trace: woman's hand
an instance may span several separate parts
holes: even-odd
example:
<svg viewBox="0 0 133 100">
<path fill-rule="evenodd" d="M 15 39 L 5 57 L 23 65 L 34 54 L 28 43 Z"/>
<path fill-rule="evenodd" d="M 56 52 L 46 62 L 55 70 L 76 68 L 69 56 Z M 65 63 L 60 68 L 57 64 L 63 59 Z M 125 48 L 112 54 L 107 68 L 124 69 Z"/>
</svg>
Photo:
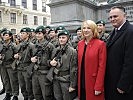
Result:
<svg viewBox="0 0 133 100">
<path fill-rule="evenodd" d="M 96 91 L 95 89 L 95 95 L 99 95 L 103 92 L 100 91 Z"/>
</svg>

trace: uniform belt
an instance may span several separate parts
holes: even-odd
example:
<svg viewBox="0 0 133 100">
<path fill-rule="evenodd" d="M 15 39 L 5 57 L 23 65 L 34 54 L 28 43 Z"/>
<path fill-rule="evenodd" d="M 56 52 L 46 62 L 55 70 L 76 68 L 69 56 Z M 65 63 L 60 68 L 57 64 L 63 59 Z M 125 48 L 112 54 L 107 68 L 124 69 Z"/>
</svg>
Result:
<svg viewBox="0 0 133 100">
<path fill-rule="evenodd" d="M 48 72 L 48 70 L 37 70 L 37 72 L 39 72 L 41 74 L 47 74 Z"/>
<path fill-rule="evenodd" d="M 64 76 L 69 75 L 69 70 L 65 71 L 59 71 L 58 76 Z"/>
</svg>

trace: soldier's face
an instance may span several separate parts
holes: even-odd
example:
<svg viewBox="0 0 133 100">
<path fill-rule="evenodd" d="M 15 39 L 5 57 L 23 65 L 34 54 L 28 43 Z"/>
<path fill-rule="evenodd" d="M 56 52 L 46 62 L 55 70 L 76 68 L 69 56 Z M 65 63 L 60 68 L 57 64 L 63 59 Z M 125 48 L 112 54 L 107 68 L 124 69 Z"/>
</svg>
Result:
<svg viewBox="0 0 133 100">
<path fill-rule="evenodd" d="M 99 34 L 100 33 L 104 32 L 105 28 L 106 27 L 102 24 L 97 24 L 98 30 Z"/>
<path fill-rule="evenodd" d="M 109 17 L 110 21 L 115 28 L 119 28 L 124 22 L 126 19 L 126 14 L 124 12 L 117 8 L 113 9 L 112 9 L 109 14 Z"/>
<path fill-rule="evenodd" d="M 77 36 L 80 37 L 82 36 L 82 34 L 81 30 L 77 30 Z"/>
<path fill-rule="evenodd" d="M 3 37 L 4 40 L 6 41 L 11 39 L 11 35 L 10 37 L 9 34 L 4 34 Z"/>
<path fill-rule="evenodd" d="M 51 38 L 55 37 L 56 35 L 55 31 L 50 31 L 49 36 Z"/>
<path fill-rule="evenodd" d="M 41 40 L 44 39 L 44 34 L 41 32 L 37 32 L 36 34 L 36 38 L 37 40 Z"/>
<path fill-rule="evenodd" d="M 62 35 L 60 36 L 59 37 L 59 41 L 60 45 L 65 45 L 66 44 L 68 40 L 68 36 L 66 35 Z"/>
<path fill-rule="evenodd" d="M 30 35 L 26 32 L 22 32 L 20 33 L 20 37 L 22 40 L 26 40 L 29 36 Z"/>
</svg>

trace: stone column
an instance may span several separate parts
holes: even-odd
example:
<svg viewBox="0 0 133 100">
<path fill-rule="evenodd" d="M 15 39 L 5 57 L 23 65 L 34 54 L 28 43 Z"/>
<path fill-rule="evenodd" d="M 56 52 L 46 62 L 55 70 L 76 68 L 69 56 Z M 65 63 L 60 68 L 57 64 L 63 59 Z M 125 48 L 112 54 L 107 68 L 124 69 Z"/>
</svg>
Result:
<svg viewBox="0 0 133 100">
<path fill-rule="evenodd" d="M 94 3 L 90 0 L 52 0 L 50 4 L 47 4 L 50 6 L 51 12 L 51 26 L 56 27 L 60 25 L 66 26 L 65 27 L 65 28 L 72 32 L 75 32 L 75 29 L 80 26 L 81 26 L 81 23 L 85 20 L 90 19 L 95 21 L 96 19 L 96 4 Z"/>
</svg>

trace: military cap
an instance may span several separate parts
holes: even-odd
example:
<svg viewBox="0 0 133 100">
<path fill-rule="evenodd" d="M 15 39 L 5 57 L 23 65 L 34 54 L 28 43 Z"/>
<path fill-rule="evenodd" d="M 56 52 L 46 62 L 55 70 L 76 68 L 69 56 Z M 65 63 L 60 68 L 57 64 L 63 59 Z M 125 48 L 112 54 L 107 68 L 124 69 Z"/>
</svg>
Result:
<svg viewBox="0 0 133 100">
<path fill-rule="evenodd" d="M 58 26 L 55 31 L 57 34 L 57 30 L 65 30 L 65 27 L 63 26 Z"/>
<path fill-rule="evenodd" d="M 105 25 L 105 21 L 101 20 L 100 20 L 95 23 L 97 24 L 101 24 Z"/>
<path fill-rule="evenodd" d="M 76 30 L 76 34 L 78 30 L 81 30 L 81 27 L 78 27 Z"/>
<path fill-rule="evenodd" d="M 45 29 L 45 27 L 43 26 L 38 26 L 35 31 L 36 32 L 43 32 Z"/>
<path fill-rule="evenodd" d="M 12 32 L 8 30 L 7 30 L 3 32 L 3 35 L 8 34 L 10 35 L 8 36 L 12 36 Z"/>
<path fill-rule="evenodd" d="M 59 32 L 58 37 L 61 35 L 66 35 L 70 36 L 70 34 L 68 30 L 63 30 Z"/>
<path fill-rule="evenodd" d="M 28 27 L 24 27 L 26 28 L 23 28 L 19 31 L 22 32 L 31 32 L 31 29 Z"/>
<path fill-rule="evenodd" d="M 1 29 L 0 33 L 4 33 L 2 32 L 7 31 L 7 28 L 2 28 L 4 29 Z"/>
<path fill-rule="evenodd" d="M 30 29 L 31 32 L 35 32 L 35 29 L 31 28 Z"/>
</svg>

